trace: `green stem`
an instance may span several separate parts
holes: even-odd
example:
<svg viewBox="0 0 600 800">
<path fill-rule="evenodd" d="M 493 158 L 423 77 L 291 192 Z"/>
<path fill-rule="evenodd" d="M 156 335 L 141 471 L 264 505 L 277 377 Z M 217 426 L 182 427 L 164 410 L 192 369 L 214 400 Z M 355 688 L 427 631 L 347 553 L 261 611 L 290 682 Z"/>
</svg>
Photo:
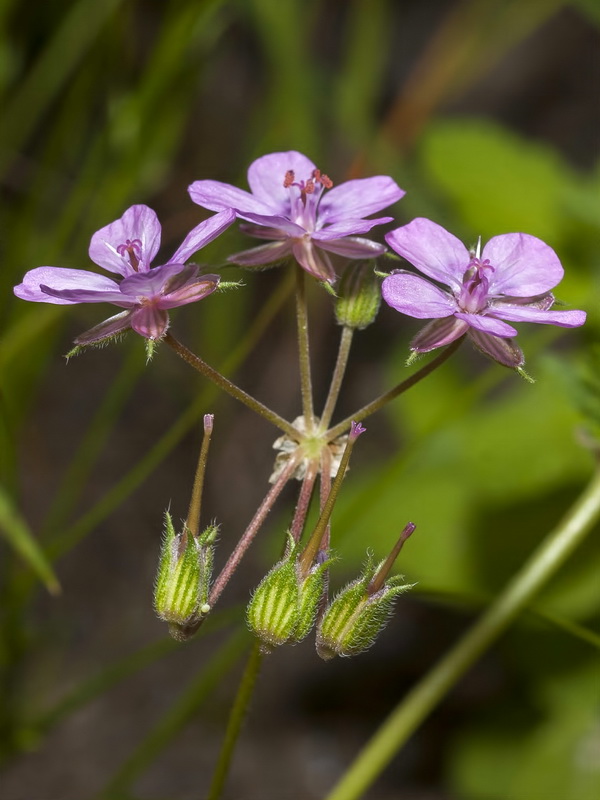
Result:
<svg viewBox="0 0 600 800">
<path fill-rule="evenodd" d="M 357 425 L 357 430 L 353 429 L 349 437 L 332 486 L 323 505 L 319 518 L 307 544 L 299 559 L 299 568 L 302 575 L 307 576 L 320 549 L 322 540 L 328 526 L 331 515 L 347 470 L 353 448 L 358 437 L 365 430 Z"/>
<path fill-rule="evenodd" d="M 234 384 L 192 352 L 175 338 L 171 333 L 167 332 L 163 340 L 169 346 L 187 363 L 222 389 L 287 434 L 294 440 L 299 441 L 301 436 L 298 430 L 292 425 Z"/>
<path fill-rule="evenodd" d="M 353 421 L 360 422 L 378 410 L 427 376 L 444 363 L 457 349 L 465 337 L 461 337 L 443 350 L 439 355 L 408 378 L 403 381 L 330 429 L 324 435 L 327 441 L 332 441 L 344 433 L 350 426 Z"/>
<path fill-rule="evenodd" d="M 406 697 L 389 716 L 325 800 L 355 800 L 361 797 L 406 741 L 452 687 L 528 605 L 582 541 L 600 517 L 600 470 L 598 470 L 585 490 L 564 518 L 539 546 L 497 599 L 460 641 L 453 648 Z"/>
<path fill-rule="evenodd" d="M 305 423 L 305 428 L 308 434 L 314 429 L 314 414 L 312 394 L 312 386 L 310 366 L 310 357 L 306 298 L 305 272 L 300 266 L 296 264 L 296 309 L 299 355 L 302 401 L 303 412 Z"/>
<path fill-rule="evenodd" d="M 230 714 L 223 744 L 214 772 L 207 800 L 218 800 L 221 796 L 228 773 L 233 754 L 249 704 L 258 676 L 263 657 L 258 639 L 253 646 Z"/>
<path fill-rule="evenodd" d="M 343 326 L 342 331 L 336 364 L 334 370 L 328 396 L 321 416 L 320 425 L 321 430 L 325 431 L 331 420 L 339 395 L 346 369 L 353 337 L 354 329 L 347 326 Z"/>
<path fill-rule="evenodd" d="M 185 527 L 194 537 L 198 538 L 202 496 L 206 467 L 213 427 L 213 415 L 207 413 L 204 417 L 204 433 L 201 446 L 188 513 Z"/>
</svg>

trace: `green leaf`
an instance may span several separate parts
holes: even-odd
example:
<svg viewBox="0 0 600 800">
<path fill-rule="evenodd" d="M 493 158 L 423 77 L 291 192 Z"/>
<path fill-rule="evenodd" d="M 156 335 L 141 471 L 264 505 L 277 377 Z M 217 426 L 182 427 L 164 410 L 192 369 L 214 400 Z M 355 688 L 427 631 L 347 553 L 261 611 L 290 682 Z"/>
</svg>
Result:
<svg viewBox="0 0 600 800">
<path fill-rule="evenodd" d="M 56 595 L 60 592 L 60 585 L 57 578 L 27 524 L 18 511 L 5 489 L 0 484 L 0 530 L 5 536 L 9 542 L 45 584 L 49 592 Z"/>
</svg>

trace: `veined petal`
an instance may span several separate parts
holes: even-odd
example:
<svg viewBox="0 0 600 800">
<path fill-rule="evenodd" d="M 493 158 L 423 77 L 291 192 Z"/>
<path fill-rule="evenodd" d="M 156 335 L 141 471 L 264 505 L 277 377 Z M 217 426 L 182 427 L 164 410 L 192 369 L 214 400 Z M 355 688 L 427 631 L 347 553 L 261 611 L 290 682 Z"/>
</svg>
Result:
<svg viewBox="0 0 600 800">
<path fill-rule="evenodd" d="M 481 259 L 487 259 L 495 269 L 488 274 L 490 295 L 500 294 L 520 297 L 544 294 L 556 286 L 563 277 L 564 271 L 558 257 L 552 248 L 536 237 L 528 234 L 518 233 L 495 236 L 487 242 L 483 249 Z"/>
<path fill-rule="evenodd" d="M 301 267 L 314 277 L 321 281 L 326 281 L 330 283 L 334 283 L 337 277 L 334 270 L 327 253 L 321 251 L 315 247 L 310 239 L 308 238 L 301 240 L 294 240 L 292 243 L 292 253 Z"/>
<path fill-rule="evenodd" d="M 347 219 L 343 221 L 337 222 L 325 228 L 320 228 L 310 234 L 312 237 L 320 241 L 324 241 L 349 235 L 359 234 L 368 232 L 374 227 L 392 221 L 393 217 L 383 217 L 379 218 L 366 220 L 362 219 Z M 320 226 L 321 220 L 318 221 Z"/>
<path fill-rule="evenodd" d="M 509 305 L 498 302 L 490 309 L 488 313 L 503 319 L 517 322 L 521 321 L 555 325 L 563 327 L 578 327 L 584 324 L 586 320 L 586 312 L 579 310 L 544 310 L 534 307 Z"/>
<path fill-rule="evenodd" d="M 348 258 L 372 258 L 383 254 L 386 250 L 385 246 L 377 242 L 367 239 L 356 237 L 344 237 L 339 239 L 325 240 L 319 239 L 317 243 L 320 248 Z M 313 235 L 313 242 L 315 237 Z"/>
<path fill-rule="evenodd" d="M 256 224 L 278 229 L 281 232 L 291 237 L 297 237 L 304 236 L 306 232 L 304 228 L 284 217 L 280 216 L 238 212 L 238 216 L 248 221 Z"/>
<path fill-rule="evenodd" d="M 454 298 L 428 281 L 416 275 L 404 272 L 397 272 L 384 279 L 382 286 L 382 296 L 386 303 L 399 312 L 419 319 L 442 318 L 455 314 L 457 306 Z"/>
<path fill-rule="evenodd" d="M 308 180 L 316 167 L 310 159 L 295 150 L 268 154 L 259 158 L 252 163 L 248 170 L 248 183 L 255 198 L 267 205 L 277 214 L 289 217 L 290 209 L 289 190 L 283 186 L 286 174 L 290 170 L 294 172 L 296 181 Z"/>
<path fill-rule="evenodd" d="M 502 365 L 512 368 L 517 368 L 523 365 L 525 360 L 522 352 L 519 346 L 510 338 L 501 338 L 470 328 L 469 331 L 469 337 L 475 346 L 485 355 L 491 358 Z"/>
<path fill-rule="evenodd" d="M 470 262 L 469 252 L 461 241 L 438 224 L 424 218 L 417 218 L 406 225 L 386 234 L 385 238 L 390 247 L 428 277 L 445 284 L 458 292 L 462 286 L 463 276 Z"/>
<path fill-rule="evenodd" d="M 94 343 L 115 335 L 127 330 L 130 326 L 130 322 L 133 311 L 132 309 L 120 313 L 106 320 L 85 332 L 81 334 L 74 340 L 76 345 L 85 345 Z"/>
<path fill-rule="evenodd" d="M 258 267 L 279 261 L 292 253 L 292 244 L 290 238 L 284 241 L 280 242 L 273 242 L 265 245 L 261 245 L 238 253 L 228 257 L 227 261 L 238 264 L 242 266 L 254 267 Z"/>
<path fill-rule="evenodd" d="M 476 314 L 470 314 L 457 311 L 456 316 L 466 322 L 472 327 L 494 336 L 498 336 L 504 338 L 508 338 L 517 335 L 518 331 L 511 326 L 494 317 L 488 315 Z"/>
<path fill-rule="evenodd" d="M 128 241 L 133 242 L 139 242 L 140 256 L 138 270 L 142 272 L 147 271 L 160 246 L 161 236 L 161 226 L 155 212 L 146 205 L 134 205 L 125 212 L 121 218 L 100 229 L 92 237 L 89 248 L 89 256 L 92 261 L 107 270 L 126 276 L 135 272 L 127 255 L 120 255 L 117 249 Z"/>
<path fill-rule="evenodd" d="M 154 297 L 160 294 L 166 284 L 176 276 L 183 272 L 188 276 L 190 271 L 194 272 L 198 269 L 194 265 L 190 265 L 191 269 L 184 264 L 179 264 L 172 263 L 156 267 L 145 273 L 137 273 L 124 278 L 120 285 L 120 288 L 123 294 L 131 298 L 148 297 Z"/>
<path fill-rule="evenodd" d="M 262 214 L 273 213 L 273 208 L 257 199 L 250 193 L 231 185 L 213 180 L 200 180 L 192 183 L 188 188 L 188 192 L 193 202 L 207 209 L 219 212 L 232 208 L 245 212 L 252 212 Z"/>
<path fill-rule="evenodd" d="M 167 330 L 169 323 L 169 317 L 167 311 L 159 308 L 155 303 L 145 303 L 133 311 L 131 319 L 131 328 L 144 337 L 153 340 L 161 338 Z"/>
<path fill-rule="evenodd" d="M 440 319 L 436 319 L 424 326 L 414 338 L 410 345 L 411 350 L 419 352 L 428 352 L 439 347 L 445 346 L 459 338 L 469 330 L 468 324 L 464 321 L 453 316 Z"/>
<path fill-rule="evenodd" d="M 236 215 L 234 209 L 226 209 L 205 220 L 190 231 L 180 246 L 173 255 L 169 262 L 176 263 L 186 263 L 192 255 L 217 237 L 235 221 Z"/>
<path fill-rule="evenodd" d="M 119 284 L 109 277 L 83 270 L 46 266 L 42 266 L 31 270 L 26 273 L 21 284 L 14 287 L 14 294 L 24 300 L 57 304 L 72 304 L 80 302 L 93 302 L 64 297 L 50 296 L 47 291 L 42 291 L 41 285 L 56 291 L 72 290 L 77 291 L 114 292 L 119 293 Z"/>
<path fill-rule="evenodd" d="M 320 203 L 318 215 L 320 224 L 342 222 L 349 218 L 362 218 L 377 212 L 398 201 L 405 193 L 390 176 L 374 176 L 367 178 L 351 180 L 334 187 L 324 195 Z"/>
<path fill-rule="evenodd" d="M 158 307 L 162 309 L 167 309 L 199 301 L 216 290 L 220 279 L 218 275 L 206 275 L 187 283 L 176 290 L 165 294 L 157 303 Z"/>
<path fill-rule="evenodd" d="M 287 238 L 287 234 L 283 231 L 279 229 L 241 222 L 239 226 L 240 231 L 250 236 L 267 240 L 275 240 L 279 241 Z"/>
</svg>

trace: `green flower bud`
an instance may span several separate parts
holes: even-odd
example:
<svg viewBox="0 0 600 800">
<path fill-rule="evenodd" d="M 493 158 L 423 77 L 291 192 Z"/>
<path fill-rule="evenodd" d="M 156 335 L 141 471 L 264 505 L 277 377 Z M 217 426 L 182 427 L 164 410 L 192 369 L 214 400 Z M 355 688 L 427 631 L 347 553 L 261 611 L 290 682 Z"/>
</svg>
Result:
<svg viewBox="0 0 600 800">
<path fill-rule="evenodd" d="M 275 565 L 255 590 L 247 610 L 248 625 L 261 638 L 265 651 L 291 640 L 298 643 L 310 632 L 314 625 L 320 600 L 323 592 L 325 572 L 333 559 L 320 558 L 318 563 L 312 566 L 304 577 L 299 560 L 299 545 L 295 545 L 290 536 L 286 556 Z"/>
<path fill-rule="evenodd" d="M 165 512 L 165 532 L 160 554 L 154 594 L 154 606 L 158 617 L 175 625 L 185 625 L 209 612 L 208 598 L 213 561 L 214 542 L 218 531 L 217 526 L 211 525 L 196 539 L 185 526 L 181 533 L 176 534 L 170 514 Z"/>
<path fill-rule="evenodd" d="M 372 262 L 364 262 L 356 261 L 351 263 L 346 267 L 338 287 L 338 296 L 335 306 L 335 313 L 338 324 L 355 329 L 363 329 L 373 323 L 378 312 L 381 298 L 381 294 L 379 282 L 375 274 Z"/>
<path fill-rule="evenodd" d="M 362 576 L 357 580 L 351 583 L 338 594 L 326 611 L 317 629 L 317 651 L 320 657 L 328 661 L 336 655 L 345 656 L 356 655 L 370 648 L 388 620 L 396 597 L 411 588 L 415 584 L 402 584 L 403 576 L 394 576 L 373 593 L 369 592 L 375 577 L 385 562 L 376 566 L 369 562 Z"/>
<path fill-rule="evenodd" d="M 291 553 L 272 568 L 256 589 L 247 608 L 247 619 L 249 627 L 262 641 L 264 650 L 268 652 L 273 647 L 282 644 L 290 639 L 297 625 L 300 612 L 300 596 L 298 585 L 295 560 Z"/>
<path fill-rule="evenodd" d="M 317 558 L 317 563 L 311 567 L 308 575 L 303 579 L 298 577 L 299 605 L 298 621 L 292 637 L 297 643 L 307 636 L 314 626 L 320 601 L 325 588 L 325 572 L 334 559 L 327 559 L 323 553 L 323 558 Z M 300 565 L 298 565 L 296 574 L 300 575 Z"/>
</svg>

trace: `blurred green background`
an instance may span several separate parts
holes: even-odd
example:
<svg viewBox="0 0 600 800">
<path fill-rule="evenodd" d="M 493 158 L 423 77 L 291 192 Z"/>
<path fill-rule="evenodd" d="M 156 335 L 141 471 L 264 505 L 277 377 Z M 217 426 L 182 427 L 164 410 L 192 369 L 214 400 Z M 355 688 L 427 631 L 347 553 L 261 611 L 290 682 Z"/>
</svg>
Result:
<svg viewBox="0 0 600 800">
<path fill-rule="evenodd" d="M 592 0 L 567 3 L 556 0 L 177 0 L 51 0 L 33 7 L 6 0 L 0 6 L 0 75 L 3 110 L 0 134 L 0 519 L 1 543 L 0 740 L 4 800 L 111 798 L 152 800 L 198 798 L 207 788 L 245 646 L 241 607 L 276 555 L 295 497 L 291 487 L 199 639 L 183 647 L 171 644 L 153 614 L 150 597 L 165 506 L 178 518 L 185 515 L 204 412 L 217 414 L 204 513 L 223 524 L 217 563 L 222 563 L 267 490 L 275 432 L 197 378 L 164 347 L 146 368 L 142 341 L 135 339 L 64 362 L 74 336 L 107 316 L 101 307 L 29 305 L 12 297 L 12 287 L 32 267 L 46 264 L 86 268 L 89 237 L 134 203 L 148 203 L 161 217 L 165 255 L 206 215 L 185 194 L 192 180 L 210 178 L 244 185 L 247 166 L 255 157 L 279 148 L 302 150 L 338 183 L 349 177 L 390 173 L 408 193 L 393 211 L 397 224 L 428 215 L 469 243 L 511 230 L 536 234 L 558 251 L 567 272 L 557 298 L 589 314 L 584 330 L 523 327 L 519 339 L 536 383 L 532 386 L 468 349 L 369 423 L 334 515 L 333 543 L 341 558 L 332 577 L 334 589 L 358 570 L 368 548 L 383 556 L 409 518 L 419 526 L 402 556 L 401 570 L 418 585 L 372 651 L 354 660 L 323 665 L 308 642 L 268 658 L 225 796 L 237 800 L 308 800 L 322 798 L 378 723 L 499 590 L 577 496 L 594 467 L 588 445 L 600 433 L 600 315 L 599 6 Z M 365 797 L 375 800 L 593 800 L 600 791 L 600 741 L 598 651 L 599 552 L 590 536 L 531 611 L 460 684 Z M 281 269 L 244 275 L 226 266 L 223 275 L 244 278 L 245 287 L 173 313 L 173 329 L 189 346 L 289 419 L 300 413 L 292 304 Z M 374 326 L 358 336 L 340 403 L 340 419 L 402 378 L 409 340 L 419 325 L 385 307 Z M 316 405 L 323 402 L 338 340 L 329 297 L 315 287 L 310 295 Z M 248 242 L 233 228 L 201 254 L 214 267 Z"/>
</svg>

